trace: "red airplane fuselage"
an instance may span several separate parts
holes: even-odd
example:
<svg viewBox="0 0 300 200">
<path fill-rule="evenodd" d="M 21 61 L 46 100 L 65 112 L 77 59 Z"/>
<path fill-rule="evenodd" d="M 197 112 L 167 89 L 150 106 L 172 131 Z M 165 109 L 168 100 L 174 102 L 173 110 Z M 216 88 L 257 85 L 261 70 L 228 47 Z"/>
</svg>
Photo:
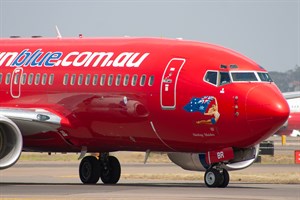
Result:
<svg viewBox="0 0 300 200">
<path fill-rule="evenodd" d="M 100 157 L 87 156 L 82 159 L 79 168 L 80 179 L 84 183 L 97 183 L 100 177 L 103 183 L 114 184 L 118 182 L 122 170 L 118 159 L 108 154 L 113 151 L 147 151 L 146 159 L 151 151 L 167 152 L 171 161 L 185 169 L 200 171 L 205 170 L 205 182 L 208 187 L 226 187 L 229 182 L 228 170 L 242 169 L 251 165 L 258 155 L 258 144 L 278 130 L 287 119 L 289 114 L 289 106 L 265 70 L 249 59 L 231 50 L 214 45 L 199 42 L 167 39 L 141 38 L 96 38 L 50 39 L 38 38 L 36 39 L 0 39 L 0 46 L 0 169 L 8 168 L 17 161 L 22 151 L 55 152 L 81 152 L 81 159 L 86 152 L 100 152 Z"/>
<path fill-rule="evenodd" d="M 153 151 L 202 152 L 229 147 L 242 148 L 252 147 L 268 137 L 282 125 L 288 115 L 288 107 L 274 83 L 269 81 L 240 80 L 222 85 L 220 73 L 238 72 L 265 73 L 266 71 L 249 59 L 228 49 L 208 44 L 189 41 L 162 39 L 125 38 L 115 39 L 94 39 L 77 38 L 73 39 L 0 39 L 1 49 L 0 55 L 1 73 L 1 91 L 0 107 L 8 111 L 12 108 L 15 112 L 38 109 L 42 109 L 56 116 L 58 121 L 38 119 L 28 121 L 17 118 L 13 120 L 22 132 L 25 150 L 38 151 L 79 152 L 84 145 L 90 152 L 106 152 L 122 150 L 139 151 L 149 150 Z M 199 112 L 189 112 L 184 108 L 192 98 L 211 97 L 214 104 L 217 104 L 219 116 L 216 123 L 204 123 L 216 116 L 203 114 Z M 217 76 L 216 82 L 205 80 L 208 71 Z"/>
</svg>

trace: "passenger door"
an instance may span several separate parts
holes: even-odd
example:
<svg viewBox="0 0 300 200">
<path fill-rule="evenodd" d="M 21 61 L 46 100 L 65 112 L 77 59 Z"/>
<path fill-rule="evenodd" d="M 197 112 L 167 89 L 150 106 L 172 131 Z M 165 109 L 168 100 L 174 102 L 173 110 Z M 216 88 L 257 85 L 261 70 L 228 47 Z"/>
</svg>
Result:
<svg viewBox="0 0 300 200">
<path fill-rule="evenodd" d="M 160 91 L 160 98 L 161 108 L 164 110 L 175 110 L 176 108 L 176 89 L 179 76 L 181 70 L 185 62 L 185 59 L 181 58 L 174 58 L 169 61 L 169 62 L 164 71 L 162 78 L 161 86 Z"/>
</svg>

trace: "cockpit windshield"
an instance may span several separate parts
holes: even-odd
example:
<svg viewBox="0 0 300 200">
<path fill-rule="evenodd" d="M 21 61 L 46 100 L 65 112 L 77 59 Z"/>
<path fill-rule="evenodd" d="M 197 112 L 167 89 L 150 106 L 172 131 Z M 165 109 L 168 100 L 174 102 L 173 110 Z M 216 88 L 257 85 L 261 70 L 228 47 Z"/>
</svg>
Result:
<svg viewBox="0 0 300 200">
<path fill-rule="evenodd" d="M 267 72 L 245 71 L 228 71 L 230 72 L 213 70 L 211 71 L 207 71 L 204 78 L 204 81 L 216 86 L 220 86 L 231 83 L 238 82 L 273 82 L 270 76 Z"/>
<path fill-rule="evenodd" d="M 232 77 L 233 81 L 258 81 L 258 80 L 254 72 L 231 72 Z"/>
<path fill-rule="evenodd" d="M 209 83 L 217 86 L 220 85 L 222 85 L 230 83 L 231 81 L 230 77 L 229 72 L 210 71 L 207 71 L 205 75 L 205 76 L 204 80 Z"/>
<path fill-rule="evenodd" d="M 230 77 L 228 72 L 220 72 L 220 85 L 222 85 L 230 83 L 231 81 Z"/>
</svg>

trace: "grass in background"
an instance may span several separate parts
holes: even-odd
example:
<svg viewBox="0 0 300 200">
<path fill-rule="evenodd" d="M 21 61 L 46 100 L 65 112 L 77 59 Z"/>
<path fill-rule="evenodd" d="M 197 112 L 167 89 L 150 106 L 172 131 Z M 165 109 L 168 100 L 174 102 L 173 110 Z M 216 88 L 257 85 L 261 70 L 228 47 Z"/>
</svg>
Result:
<svg viewBox="0 0 300 200">
<path fill-rule="evenodd" d="M 23 152 L 20 158 L 20 161 L 78 161 L 79 155 L 81 154 L 71 153 L 65 154 L 57 153 L 53 153 L 49 156 L 48 153 L 33 153 Z M 141 152 L 116 152 L 110 154 L 115 156 L 119 159 L 121 163 L 143 163 L 145 158 L 145 153 Z M 294 164 L 294 154 L 290 153 L 292 154 L 284 154 L 280 155 L 280 154 L 273 156 L 262 156 L 262 164 Z M 166 153 L 151 153 L 147 161 L 147 163 L 168 163 L 172 162 L 168 159 L 168 157 Z M 86 154 L 89 155 L 91 154 Z"/>
<path fill-rule="evenodd" d="M 79 156 L 79 154 L 71 153 L 67 154 L 57 153 L 53 153 L 50 155 L 47 154 L 49 153 L 35 153 L 23 152 L 20 157 L 19 161 L 77 161 Z"/>
</svg>

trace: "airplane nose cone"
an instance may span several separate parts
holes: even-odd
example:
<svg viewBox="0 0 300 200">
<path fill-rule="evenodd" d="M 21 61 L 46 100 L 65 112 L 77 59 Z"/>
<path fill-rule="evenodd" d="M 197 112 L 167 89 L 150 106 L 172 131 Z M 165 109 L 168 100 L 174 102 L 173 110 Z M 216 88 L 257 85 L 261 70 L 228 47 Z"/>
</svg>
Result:
<svg viewBox="0 0 300 200">
<path fill-rule="evenodd" d="M 263 85 L 257 86 L 249 90 L 246 101 L 246 109 L 248 125 L 251 130 L 253 134 L 254 134 L 261 138 L 258 140 L 263 140 L 267 138 L 274 133 L 285 123 L 288 118 L 289 114 L 289 107 L 286 101 L 280 92 L 275 85 Z"/>
</svg>

